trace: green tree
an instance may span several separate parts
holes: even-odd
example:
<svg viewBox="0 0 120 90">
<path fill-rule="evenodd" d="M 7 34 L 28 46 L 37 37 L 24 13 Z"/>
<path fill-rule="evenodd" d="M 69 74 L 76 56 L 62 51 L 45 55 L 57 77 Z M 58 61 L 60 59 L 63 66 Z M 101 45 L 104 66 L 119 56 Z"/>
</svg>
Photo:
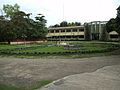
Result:
<svg viewBox="0 0 120 90">
<path fill-rule="evenodd" d="M 14 32 L 11 30 L 13 30 L 10 20 L 5 19 L 5 17 L 4 16 L 0 16 L 0 41 L 7 41 L 9 45 L 10 43 L 10 41 L 14 40 L 16 36 Z"/>
<path fill-rule="evenodd" d="M 18 4 L 15 4 L 14 6 L 7 4 L 5 5 L 3 5 L 3 11 L 4 11 L 6 15 L 5 16 L 9 18 L 12 18 L 14 14 L 14 13 L 19 11 L 20 7 Z"/>
<path fill-rule="evenodd" d="M 106 30 L 106 25 L 105 25 L 101 28 L 103 28 L 102 31 L 100 38 L 101 41 L 107 41 L 108 39 L 108 34 Z"/>
<path fill-rule="evenodd" d="M 37 14 L 39 15 L 35 17 L 36 21 L 35 22 L 35 27 L 36 33 L 35 34 L 36 38 L 37 38 L 40 39 L 38 38 L 44 39 L 47 33 L 46 22 L 47 22 L 44 18 L 46 17 L 41 14 Z"/>
<path fill-rule="evenodd" d="M 117 9 L 117 13 L 116 22 L 116 31 L 119 35 L 119 40 L 120 38 L 120 5 Z"/>
<path fill-rule="evenodd" d="M 116 31 L 116 19 L 113 18 L 109 20 L 106 25 L 106 29 L 108 33 L 112 31 Z"/>
<path fill-rule="evenodd" d="M 0 41 L 4 41 L 4 37 L 3 34 L 5 26 L 4 22 L 5 24 L 5 20 L 4 16 L 1 15 L 0 18 Z"/>
<path fill-rule="evenodd" d="M 39 15 L 35 17 L 35 20 L 31 19 L 30 17 L 31 13 L 26 14 L 25 12 L 19 10 L 20 6 L 19 8 L 19 5 L 15 4 L 14 6 L 7 4 L 8 5 L 3 5 L 3 9 L 5 13 L 5 16 L 0 16 L 0 41 L 8 41 L 9 45 L 10 43 L 10 41 L 18 39 L 31 40 L 37 40 L 45 38 L 46 34 L 47 34 L 46 21 L 44 18 L 46 17 L 40 14 L 37 14 Z"/>
<path fill-rule="evenodd" d="M 106 25 L 106 29 L 108 33 L 112 31 L 116 31 L 118 33 L 119 41 L 120 39 L 120 5 L 117 9 L 117 15 L 115 19 L 114 18 L 110 19 Z"/>
<path fill-rule="evenodd" d="M 67 27 L 68 25 L 67 21 L 64 21 L 60 23 L 60 27 Z"/>
<path fill-rule="evenodd" d="M 89 41 L 90 39 L 91 41 L 91 34 L 90 30 L 91 32 L 89 24 L 87 23 L 84 24 L 85 28 L 85 40 Z"/>
<path fill-rule="evenodd" d="M 17 39 L 26 39 L 27 37 L 27 29 L 28 31 L 30 26 L 29 23 L 29 17 L 27 13 L 26 15 L 26 13 L 22 11 L 17 11 L 19 12 L 14 12 L 14 15 L 13 15 L 11 20 L 14 32 L 16 33 Z"/>
</svg>

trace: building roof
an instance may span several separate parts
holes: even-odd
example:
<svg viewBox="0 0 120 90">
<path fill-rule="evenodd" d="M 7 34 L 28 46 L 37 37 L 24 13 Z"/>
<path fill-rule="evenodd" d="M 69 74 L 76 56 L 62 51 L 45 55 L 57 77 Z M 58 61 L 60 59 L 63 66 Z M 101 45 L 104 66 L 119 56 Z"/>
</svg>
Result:
<svg viewBox="0 0 120 90">
<path fill-rule="evenodd" d="M 84 26 L 82 25 L 80 26 L 75 26 L 63 27 L 59 27 L 47 28 L 50 30 L 54 30 L 65 29 L 69 29 L 80 28 L 84 28 Z"/>
<path fill-rule="evenodd" d="M 111 31 L 112 32 L 108 32 L 110 33 L 108 34 L 117 35 L 119 34 L 115 31 Z"/>
</svg>

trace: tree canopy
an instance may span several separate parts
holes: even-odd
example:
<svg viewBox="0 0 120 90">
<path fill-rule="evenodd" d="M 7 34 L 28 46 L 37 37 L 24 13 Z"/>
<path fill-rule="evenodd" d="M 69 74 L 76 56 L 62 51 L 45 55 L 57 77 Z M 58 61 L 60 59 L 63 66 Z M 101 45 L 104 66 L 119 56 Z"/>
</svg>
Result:
<svg viewBox="0 0 120 90">
<path fill-rule="evenodd" d="M 120 38 L 120 5 L 117 9 L 117 14 L 116 18 L 111 18 L 106 25 L 106 29 L 108 33 L 112 31 L 116 31 L 119 35 Z"/>
<path fill-rule="evenodd" d="M 0 15 L 0 41 L 7 41 L 9 43 L 11 42 L 9 41 L 18 40 L 20 39 L 21 40 L 25 39 L 23 40 L 37 40 L 44 39 L 47 33 L 46 23 L 47 21 L 45 20 L 45 16 L 41 15 L 43 14 L 38 14 L 35 18 L 35 20 L 31 18 L 30 17 L 31 13 L 28 13 L 28 14 L 23 11 L 20 11 L 20 6 L 17 4 L 13 5 L 13 6 L 8 4 L 7 5 L 3 5 L 3 10 L 5 14 L 6 15 Z"/>
<path fill-rule="evenodd" d="M 74 26 L 80 26 L 82 24 L 79 22 L 70 22 L 68 23 L 67 21 L 63 21 L 59 24 L 56 24 L 52 26 L 49 27 L 61 27 Z"/>
</svg>

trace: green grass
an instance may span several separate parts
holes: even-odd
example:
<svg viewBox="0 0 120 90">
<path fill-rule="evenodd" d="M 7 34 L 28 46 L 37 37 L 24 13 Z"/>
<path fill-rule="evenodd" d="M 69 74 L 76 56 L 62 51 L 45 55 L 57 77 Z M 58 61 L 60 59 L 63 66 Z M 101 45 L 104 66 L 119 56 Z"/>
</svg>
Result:
<svg viewBox="0 0 120 90">
<path fill-rule="evenodd" d="M 41 47 L 33 48 L 25 50 L 20 51 L 23 52 L 51 52 L 49 53 L 58 52 L 62 52 L 67 51 L 66 49 L 65 51 L 63 47 L 53 46 L 49 47 L 45 46 L 46 47 Z"/>
<path fill-rule="evenodd" d="M 6 85 L 0 84 L 0 90 L 25 90 L 23 88 L 19 88 L 15 86 Z"/>
<path fill-rule="evenodd" d="M 28 87 L 20 87 L 8 85 L 0 84 L 0 90 L 34 90 L 42 87 L 52 82 L 52 80 L 42 80 L 40 81 L 35 85 Z"/>
<path fill-rule="evenodd" d="M 62 52 L 64 56 L 64 53 L 70 54 L 74 54 L 71 52 L 80 53 L 85 53 L 83 54 L 90 53 L 101 53 L 115 50 L 120 48 L 120 44 L 104 43 L 97 43 L 93 42 L 95 43 L 91 42 L 92 43 L 88 42 L 73 42 L 69 43 L 72 45 L 76 45 L 76 46 L 81 48 L 77 50 L 67 50 L 63 48 L 65 47 L 61 46 L 57 46 L 53 44 L 52 46 L 46 46 L 50 44 L 48 43 L 49 44 L 39 45 L 36 44 L 32 45 L 0 45 L 0 54 L 3 55 L 31 55 L 31 56 L 43 54 L 52 54 L 56 53 L 57 54 L 62 54 Z"/>
<path fill-rule="evenodd" d="M 34 90 L 42 87 L 52 82 L 52 80 L 42 80 L 38 82 L 36 86 L 32 87 L 31 90 Z M 29 88 L 28 90 L 30 90 Z"/>
</svg>

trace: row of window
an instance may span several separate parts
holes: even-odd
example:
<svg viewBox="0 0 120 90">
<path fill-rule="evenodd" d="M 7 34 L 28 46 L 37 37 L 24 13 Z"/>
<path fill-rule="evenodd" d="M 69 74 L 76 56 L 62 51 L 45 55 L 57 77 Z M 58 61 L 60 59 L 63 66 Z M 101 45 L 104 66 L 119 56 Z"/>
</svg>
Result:
<svg viewBox="0 0 120 90">
<path fill-rule="evenodd" d="M 110 38 L 119 38 L 119 36 L 117 35 L 110 35 Z"/>
<path fill-rule="evenodd" d="M 52 33 L 66 32 L 80 32 L 85 30 L 83 29 L 74 29 L 70 30 L 72 29 L 69 29 L 65 30 L 50 30 L 47 32 Z"/>
<path fill-rule="evenodd" d="M 50 38 L 84 38 L 84 35 L 81 35 L 77 36 L 57 36 L 47 37 Z"/>
</svg>

